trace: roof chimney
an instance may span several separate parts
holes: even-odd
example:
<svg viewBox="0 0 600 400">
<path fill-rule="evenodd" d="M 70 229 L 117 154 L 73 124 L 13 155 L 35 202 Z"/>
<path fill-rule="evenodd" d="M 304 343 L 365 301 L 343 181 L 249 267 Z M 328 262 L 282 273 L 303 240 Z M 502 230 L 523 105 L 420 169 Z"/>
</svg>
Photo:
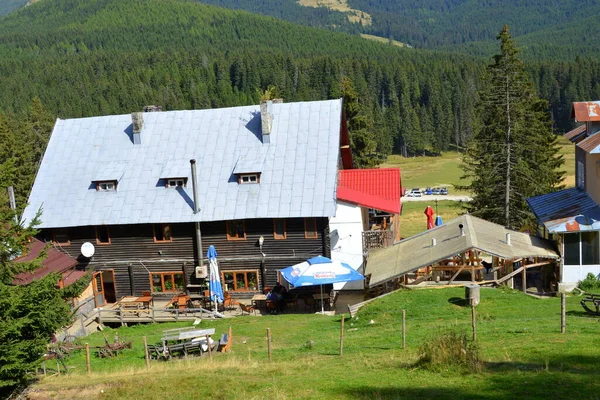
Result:
<svg viewBox="0 0 600 400">
<path fill-rule="evenodd" d="M 264 100 L 260 102 L 261 122 L 261 130 L 263 143 L 266 144 L 270 143 L 270 136 L 272 129 L 273 118 L 272 111 L 272 107 L 273 101 L 269 100 Z"/>
<path fill-rule="evenodd" d="M 510 233 L 506 233 L 506 244 L 509 246 L 513 245 L 511 243 L 511 238 Z"/>
<path fill-rule="evenodd" d="M 464 228 L 463 224 L 459 224 L 460 234 L 460 236 L 465 236 Z"/>
<path fill-rule="evenodd" d="M 431 246 L 434 247 L 435 247 L 437 243 L 436 238 L 432 238 L 431 242 Z"/>
<path fill-rule="evenodd" d="M 131 114 L 132 118 L 133 132 L 133 143 L 136 144 L 141 144 L 141 132 L 143 128 L 143 113 L 141 112 L 135 112 Z"/>
<path fill-rule="evenodd" d="M 195 158 L 190 160 L 191 168 L 192 179 L 193 191 L 194 215 L 195 214 L 199 213 L 198 195 L 197 174 L 196 171 L 196 162 Z"/>
</svg>

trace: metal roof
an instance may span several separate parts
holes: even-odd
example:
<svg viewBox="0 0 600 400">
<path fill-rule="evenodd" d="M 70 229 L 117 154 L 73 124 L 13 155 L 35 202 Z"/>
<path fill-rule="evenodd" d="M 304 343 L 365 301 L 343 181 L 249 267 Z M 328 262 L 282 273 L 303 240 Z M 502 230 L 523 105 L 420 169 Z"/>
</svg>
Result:
<svg viewBox="0 0 600 400">
<path fill-rule="evenodd" d="M 598 133 L 597 133 L 593 135 L 586 138 L 578 143 L 577 146 L 582 149 L 586 152 L 591 154 L 595 154 L 600 153 L 600 134 Z"/>
<path fill-rule="evenodd" d="M 584 190 L 577 188 L 570 188 L 564 190 L 534 197 L 527 199 L 528 204 L 540 222 L 544 224 L 548 231 L 552 233 L 559 233 L 594 230 L 600 230 L 600 207 Z"/>
<path fill-rule="evenodd" d="M 383 168 L 381 169 L 362 169 L 340 170 L 338 179 L 337 198 L 341 200 L 367 207 L 398 214 L 400 213 L 401 197 L 401 189 L 400 170 L 397 168 Z"/>
<path fill-rule="evenodd" d="M 54 272 L 58 273 L 62 273 L 72 268 L 78 264 L 77 260 L 61 252 L 54 247 L 50 247 L 47 251 L 47 255 L 41 263 L 41 267 L 31 272 L 25 272 L 16 275 L 13 283 L 16 284 L 23 285 L 28 284 L 35 280 L 38 280 Z M 47 245 L 34 237 L 30 243 L 26 254 L 16 259 L 15 262 L 18 263 L 28 262 L 36 259 L 45 248 Z"/>
<path fill-rule="evenodd" d="M 131 114 L 64 120 L 57 120 L 29 198 L 29 204 L 23 214 L 23 221 L 31 220 L 39 208 L 43 209 L 41 228 L 149 223 L 168 223 L 262 218 L 325 217 L 335 215 L 336 187 L 340 141 L 342 100 L 272 104 L 273 121 L 270 144 L 262 143 L 259 105 L 220 109 L 143 113 L 144 121 L 140 144 L 133 145 Z M 240 156 L 265 153 L 260 183 L 239 185 L 232 175 Z M 193 215 L 192 187 L 190 180 L 183 190 L 167 189 L 159 182 L 169 174 L 189 176 L 189 159 L 197 159 L 200 213 Z M 110 176 L 123 164 L 127 165 L 115 191 L 98 192 L 91 184 L 92 180 L 108 176 L 102 171 L 110 171 Z"/>
<path fill-rule="evenodd" d="M 586 124 L 583 124 L 564 134 L 563 137 L 564 137 L 574 143 L 577 143 L 583 139 L 585 139 L 587 131 L 586 130 Z"/>
<path fill-rule="evenodd" d="M 463 215 L 452 220 L 447 223 L 401 241 L 390 247 L 370 252 L 367 261 L 365 275 L 370 275 L 370 287 L 375 286 L 410 272 L 472 249 L 476 249 L 492 255 L 507 259 L 523 257 L 541 257 L 555 259 L 559 258 L 552 242 L 523 233 L 510 230 L 500 225 L 493 223 L 468 215 Z M 506 243 L 506 233 L 511 234 L 511 246 Z M 464 235 L 460 235 L 460 223 L 464 228 Z M 432 239 L 436 239 L 436 245 L 432 247 Z"/>
<path fill-rule="evenodd" d="M 575 120 L 579 122 L 596 121 L 600 121 L 600 101 L 588 101 L 584 102 L 574 102 L 571 115 L 571 118 L 575 118 Z"/>
</svg>

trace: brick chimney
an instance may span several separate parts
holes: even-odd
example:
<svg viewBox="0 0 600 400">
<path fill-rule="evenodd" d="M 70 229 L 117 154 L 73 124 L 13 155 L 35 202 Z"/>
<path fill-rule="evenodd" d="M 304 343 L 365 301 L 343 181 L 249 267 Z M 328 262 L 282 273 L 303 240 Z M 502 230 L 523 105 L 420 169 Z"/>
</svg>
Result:
<svg viewBox="0 0 600 400">
<path fill-rule="evenodd" d="M 143 113 L 141 112 L 135 112 L 131 114 L 132 118 L 133 132 L 133 143 L 136 144 L 141 144 L 141 132 L 143 128 Z"/>
</svg>

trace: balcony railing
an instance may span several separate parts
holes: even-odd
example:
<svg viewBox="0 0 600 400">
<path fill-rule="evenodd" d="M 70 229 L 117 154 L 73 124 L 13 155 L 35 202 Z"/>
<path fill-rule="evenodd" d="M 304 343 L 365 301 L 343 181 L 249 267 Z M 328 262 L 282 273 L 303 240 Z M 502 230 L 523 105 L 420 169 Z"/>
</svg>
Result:
<svg viewBox="0 0 600 400">
<path fill-rule="evenodd" d="M 383 248 L 387 247 L 393 244 L 393 232 L 389 230 L 375 230 L 371 231 L 363 231 L 363 248 L 367 251 L 372 249 Z"/>
</svg>

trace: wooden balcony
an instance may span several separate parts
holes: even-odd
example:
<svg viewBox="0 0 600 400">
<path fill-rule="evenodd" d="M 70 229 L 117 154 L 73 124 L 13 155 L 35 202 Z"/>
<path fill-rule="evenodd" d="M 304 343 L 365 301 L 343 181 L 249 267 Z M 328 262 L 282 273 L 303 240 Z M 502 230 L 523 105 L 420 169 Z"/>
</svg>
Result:
<svg viewBox="0 0 600 400">
<path fill-rule="evenodd" d="M 384 248 L 389 246 L 393 244 L 393 232 L 390 230 L 373 230 L 369 231 L 363 231 L 363 248 L 366 252 L 372 249 Z"/>
</svg>

